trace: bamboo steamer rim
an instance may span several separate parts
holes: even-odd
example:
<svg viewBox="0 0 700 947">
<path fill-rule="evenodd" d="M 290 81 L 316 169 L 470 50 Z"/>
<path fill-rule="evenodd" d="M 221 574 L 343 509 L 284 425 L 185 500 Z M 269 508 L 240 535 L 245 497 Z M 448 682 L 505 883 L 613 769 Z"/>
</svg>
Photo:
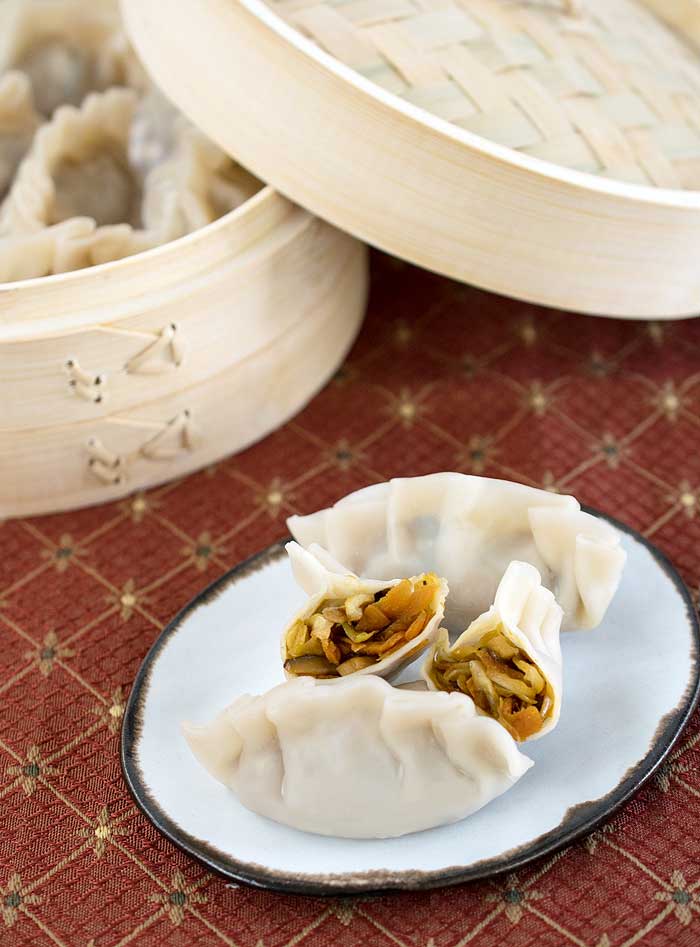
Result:
<svg viewBox="0 0 700 947">
<path fill-rule="evenodd" d="M 700 190 L 666 188 L 606 178 L 587 172 L 565 167 L 500 144 L 461 127 L 424 109 L 381 87 L 321 48 L 272 10 L 266 0 L 235 0 L 238 4 L 287 43 L 328 72 L 387 107 L 400 113 L 420 127 L 424 127 L 471 150 L 551 181 L 563 183 L 587 192 L 595 192 L 633 202 L 700 211 Z M 585 10 L 585 0 L 560 0 L 573 16 L 581 16 Z M 660 22 L 657 12 L 646 0 L 636 1 L 647 6 Z M 684 42 L 688 39 L 674 29 Z"/>
<path fill-rule="evenodd" d="M 132 255 L 66 272 L 0 283 L 0 330 L 3 325 L 3 296 L 36 289 L 44 291 L 60 286 L 101 281 L 105 276 L 125 270 L 136 260 L 157 265 L 163 258 L 204 241 L 260 205 L 275 199 L 286 200 L 269 185 L 262 184 L 261 188 L 246 201 L 210 223 L 178 238 Z M 31 322 L 26 322 L 27 328 L 31 328 Z"/>
</svg>

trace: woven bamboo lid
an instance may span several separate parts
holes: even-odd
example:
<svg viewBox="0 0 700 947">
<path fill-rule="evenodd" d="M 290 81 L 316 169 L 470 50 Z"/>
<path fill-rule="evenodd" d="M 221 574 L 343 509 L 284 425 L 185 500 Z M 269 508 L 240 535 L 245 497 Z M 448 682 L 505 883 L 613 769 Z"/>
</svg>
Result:
<svg viewBox="0 0 700 947">
<path fill-rule="evenodd" d="M 168 28 L 163 30 L 163 0 L 123 0 L 134 41 L 158 82 L 192 118 L 254 172 L 318 215 L 405 259 L 468 282 L 531 301 L 599 314 L 665 317 L 700 313 L 700 61 L 691 43 L 700 33 L 700 0 L 267 0 L 181 0 L 167 7 Z"/>
<path fill-rule="evenodd" d="M 576 0 L 526 3 L 495 0 L 330 0 L 271 0 L 270 7 L 329 53 L 381 87 L 443 119 L 493 141 L 556 164 L 625 181 L 667 188 L 700 188 L 700 64 L 690 49 L 644 8 L 627 0 Z"/>
</svg>

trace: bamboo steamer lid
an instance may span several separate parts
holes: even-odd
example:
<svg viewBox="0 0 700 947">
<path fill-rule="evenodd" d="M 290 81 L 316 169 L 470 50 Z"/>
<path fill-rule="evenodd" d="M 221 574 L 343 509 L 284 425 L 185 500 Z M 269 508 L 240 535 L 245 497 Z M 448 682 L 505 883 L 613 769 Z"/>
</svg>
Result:
<svg viewBox="0 0 700 947">
<path fill-rule="evenodd" d="M 192 119 L 247 167 L 307 209 L 375 245 L 432 270 L 521 299 L 590 313 L 657 318 L 691 315 L 700 311 L 700 66 L 693 44 L 700 36 L 700 0 L 236 0 L 177 0 L 122 0 L 131 37 L 156 80 Z"/>
</svg>

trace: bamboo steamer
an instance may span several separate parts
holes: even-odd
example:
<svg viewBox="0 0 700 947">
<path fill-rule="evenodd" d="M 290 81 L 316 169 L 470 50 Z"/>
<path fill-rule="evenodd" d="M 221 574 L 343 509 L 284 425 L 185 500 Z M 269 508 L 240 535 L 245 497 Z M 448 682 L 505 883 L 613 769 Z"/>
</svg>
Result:
<svg viewBox="0 0 700 947">
<path fill-rule="evenodd" d="M 355 338 L 364 313 L 367 289 L 366 249 L 358 242 L 289 202 L 267 186 L 241 206 L 210 226 L 154 250 L 115 262 L 58 276 L 0 285 L 0 517 L 49 512 L 110 500 L 197 469 L 259 439 L 298 411 L 335 370 Z"/>
<path fill-rule="evenodd" d="M 306 208 L 356 236 L 429 269 L 523 300 L 595 314 L 655 318 L 680 317 L 700 312 L 700 65 L 690 44 L 700 38 L 699 0 L 319 0 L 177 0 L 122 0 L 128 29 L 148 68 L 182 110 L 247 167 Z"/>
</svg>

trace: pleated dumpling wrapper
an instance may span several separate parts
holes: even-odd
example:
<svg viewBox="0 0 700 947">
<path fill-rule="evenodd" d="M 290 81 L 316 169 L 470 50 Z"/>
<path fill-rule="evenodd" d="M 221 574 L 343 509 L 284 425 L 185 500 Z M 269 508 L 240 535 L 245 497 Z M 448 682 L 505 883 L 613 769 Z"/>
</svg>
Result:
<svg viewBox="0 0 700 947">
<path fill-rule="evenodd" d="M 515 561 L 509 565 L 499 585 L 491 608 L 472 622 L 451 646 L 446 628 L 441 630 L 423 666 L 423 677 L 430 689 L 465 693 L 473 699 L 479 712 L 494 718 L 519 742 L 540 737 L 552 730 L 559 720 L 562 698 L 562 658 L 559 637 L 563 611 L 550 591 L 543 587 L 538 571 L 530 564 Z"/>
<path fill-rule="evenodd" d="M 181 117 L 175 114 L 166 158 L 152 166 L 148 163 L 146 142 L 151 124 L 159 124 L 153 135 L 165 135 L 159 111 L 148 97 L 140 104 L 135 90 L 117 88 L 89 95 L 79 109 L 69 105 L 58 108 L 49 122 L 39 129 L 0 210 L 0 281 L 51 275 L 116 260 L 161 245 L 209 223 L 256 191 L 259 182 L 241 170 L 235 189 L 228 176 L 238 173 L 236 164 Z"/>
<path fill-rule="evenodd" d="M 462 694 L 400 691 L 377 677 L 350 677 L 333 686 L 306 678 L 285 682 L 261 696 L 242 696 L 206 726 L 183 725 L 184 735 L 194 756 L 213 777 L 234 791 L 243 805 L 254 812 L 294 828 L 322 835 L 351 838 L 391 838 L 464 819 L 513 786 L 532 765 L 503 727 L 476 712 L 473 702 Z"/>
<path fill-rule="evenodd" d="M 331 682 L 341 680 L 349 675 L 367 675 L 392 676 L 412 661 L 430 645 L 438 631 L 443 617 L 448 588 L 447 583 L 432 573 L 388 580 L 360 579 L 315 547 L 305 551 L 296 543 L 288 543 L 287 550 L 295 579 L 310 598 L 284 630 L 281 645 L 285 673 L 289 677 L 309 676 Z"/>
<path fill-rule="evenodd" d="M 446 617 L 451 630 L 462 628 L 491 606 L 499 582 L 511 560 L 520 560 L 534 565 L 564 610 L 564 629 L 594 628 L 601 622 L 619 583 L 626 556 L 617 531 L 608 523 L 581 510 L 577 499 L 511 482 L 454 473 L 440 473 L 415 478 L 397 479 L 365 488 L 343 498 L 331 508 L 306 516 L 292 516 L 287 522 L 293 536 L 304 548 L 317 543 L 357 574 L 383 578 L 429 570 L 445 577 L 451 588 Z"/>
<path fill-rule="evenodd" d="M 22 71 L 30 80 L 37 109 L 48 118 L 60 105 L 69 104 L 78 106 L 90 92 L 103 91 L 110 86 L 132 84 L 141 80 L 143 72 L 123 33 L 117 0 L 1 0 L 0 5 L 0 73 L 13 69 Z"/>
<path fill-rule="evenodd" d="M 40 123 L 40 118 L 34 107 L 31 90 L 31 86 L 27 77 L 20 72 L 8 72 L 0 78 L 0 202 L 10 185 L 17 168 L 20 162 L 29 149 L 34 134 Z"/>
</svg>

